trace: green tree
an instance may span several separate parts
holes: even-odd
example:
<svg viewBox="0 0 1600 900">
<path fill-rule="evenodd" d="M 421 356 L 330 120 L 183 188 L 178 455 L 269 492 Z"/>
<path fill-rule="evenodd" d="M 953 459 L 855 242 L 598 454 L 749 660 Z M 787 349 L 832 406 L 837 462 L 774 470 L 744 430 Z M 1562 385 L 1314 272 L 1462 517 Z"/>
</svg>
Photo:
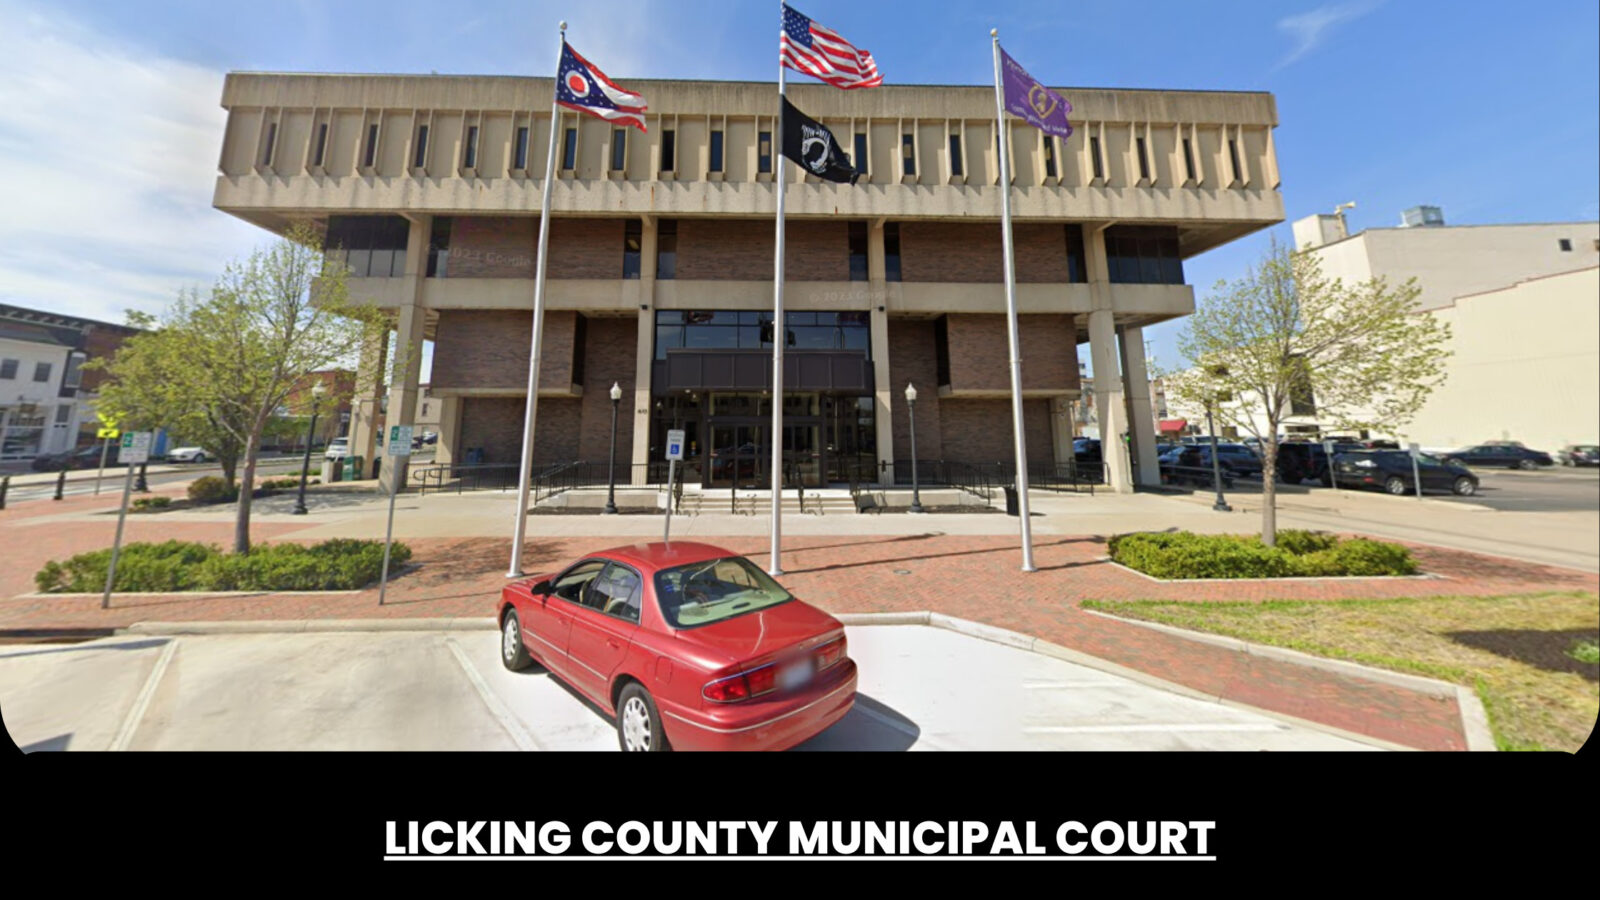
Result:
<svg viewBox="0 0 1600 900">
<path fill-rule="evenodd" d="M 106 369 L 116 384 L 116 408 L 147 424 L 187 404 L 189 417 L 167 421 L 168 427 L 203 420 L 218 447 L 209 447 L 221 457 L 229 440 L 236 442 L 242 467 L 234 543 L 236 553 L 250 552 L 249 525 L 258 452 L 276 414 L 308 374 L 353 360 L 365 339 L 388 325 L 379 309 L 350 300 L 343 265 L 325 265 L 321 238 L 310 226 L 298 224 L 269 246 L 229 266 L 208 293 L 188 292 L 178 297 L 153 333 L 132 340 L 147 344 L 125 361 L 126 344 Z"/>
<path fill-rule="evenodd" d="M 1316 417 L 1342 430 L 1376 429 L 1398 434 L 1445 378 L 1449 326 L 1413 309 L 1419 290 L 1414 279 L 1393 287 L 1380 278 L 1351 285 L 1325 276 L 1314 253 L 1294 251 L 1274 241 L 1266 255 L 1239 280 L 1219 283 L 1188 320 L 1178 339 L 1178 349 L 1193 367 L 1166 377 L 1168 394 L 1189 408 L 1210 409 L 1219 424 L 1230 424 L 1260 439 L 1263 465 L 1262 539 L 1269 547 L 1276 542 L 1276 470 L 1279 429 L 1296 403 L 1314 399 Z"/>
</svg>

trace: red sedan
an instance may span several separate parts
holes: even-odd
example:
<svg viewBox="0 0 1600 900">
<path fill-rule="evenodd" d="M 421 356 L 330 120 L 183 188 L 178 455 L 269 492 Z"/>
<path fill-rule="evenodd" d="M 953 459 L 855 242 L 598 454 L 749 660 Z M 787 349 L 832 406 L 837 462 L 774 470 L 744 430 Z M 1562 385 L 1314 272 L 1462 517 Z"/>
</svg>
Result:
<svg viewBox="0 0 1600 900">
<path fill-rule="evenodd" d="M 516 671 L 538 661 L 614 717 L 624 751 L 783 749 L 799 744 L 841 720 L 853 705 L 857 679 L 840 621 L 792 596 L 750 560 L 721 548 L 692 541 L 625 546 L 588 556 L 559 573 L 507 584 L 498 603 L 503 663 Z"/>
</svg>

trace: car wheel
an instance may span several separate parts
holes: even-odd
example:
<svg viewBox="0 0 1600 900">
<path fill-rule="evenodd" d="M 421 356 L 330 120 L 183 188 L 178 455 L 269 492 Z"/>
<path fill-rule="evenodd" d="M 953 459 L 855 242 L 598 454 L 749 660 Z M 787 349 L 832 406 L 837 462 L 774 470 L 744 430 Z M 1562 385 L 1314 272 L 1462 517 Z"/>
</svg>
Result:
<svg viewBox="0 0 1600 900">
<path fill-rule="evenodd" d="M 631 683 L 624 688 L 619 698 L 616 721 L 620 748 L 625 752 L 658 752 L 670 749 L 661 725 L 659 714 L 649 693 L 639 684 Z"/>
<path fill-rule="evenodd" d="M 1477 489 L 1477 485 L 1472 479 L 1463 476 L 1456 479 L 1453 485 L 1453 492 L 1459 496 L 1470 496 L 1474 495 Z"/>
<path fill-rule="evenodd" d="M 515 610 L 511 608 L 504 617 L 502 627 L 502 644 L 501 651 L 502 661 L 506 668 L 513 671 L 524 670 L 532 664 L 532 659 L 523 643 L 519 618 Z"/>
<path fill-rule="evenodd" d="M 1391 476 L 1385 482 L 1385 489 L 1389 494 L 1399 496 L 1407 493 L 1407 488 L 1403 479 L 1397 476 Z"/>
<path fill-rule="evenodd" d="M 1532 470 L 1537 467 L 1537 463 L 1531 459 L 1525 459 L 1518 462 L 1518 467 L 1525 470 Z"/>
</svg>

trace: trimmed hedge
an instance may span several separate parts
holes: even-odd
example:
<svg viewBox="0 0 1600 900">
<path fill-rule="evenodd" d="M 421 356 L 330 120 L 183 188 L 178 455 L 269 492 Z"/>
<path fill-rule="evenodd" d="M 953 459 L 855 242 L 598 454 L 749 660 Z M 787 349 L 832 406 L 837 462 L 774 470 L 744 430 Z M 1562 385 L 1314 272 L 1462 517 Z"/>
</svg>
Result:
<svg viewBox="0 0 1600 900">
<path fill-rule="evenodd" d="M 165 496 L 153 496 L 151 497 L 143 497 L 135 499 L 132 503 L 132 507 L 136 510 L 158 509 L 170 507 L 172 502 L 172 498 Z"/>
<path fill-rule="evenodd" d="M 238 488 L 230 486 L 226 480 L 217 476 L 204 476 L 190 483 L 187 489 L 187 497 L 196 504 L 208 504 L 230 502 L 238 499 Z"/>
<path fill-rule="evenodd" d="M 246 555 L 225 554 L 215 546 L 190 542 L 136 543 L 125 546 L 119 558 L 114 592 L 157 592 L 274 590 L 295 591 L 360 589 L 380 578 L 383 558 L 383 542 L 351 539 L 334 539 L 310 546 L 294 544 L 261 544 Z M 111 553 L 109 549 L 80 554 L 62 562 L 51 561 L 34 575 L 38 591 L 58 593 L 98 592 L 104 589 Z M 411 550 L 405 543 L 392 543 L 389 575 L 411 558 Z"/>
<path fill-rule="evenodd" d="M 1187 532 L 1139 533 L 1117 536 L 1107 542 L 1112 560 L 1153 577 L 1168 579 L 1208 579 L 1414 575 L 1419 571 L 1408 550 L 1402 546 L 1360 538 L 1341 540 L 1327 533 L 1287 529 L 1278 531 L 1276 547 L 1267 547 L 1257 535 L 1204 535 Z"/>
</svg>

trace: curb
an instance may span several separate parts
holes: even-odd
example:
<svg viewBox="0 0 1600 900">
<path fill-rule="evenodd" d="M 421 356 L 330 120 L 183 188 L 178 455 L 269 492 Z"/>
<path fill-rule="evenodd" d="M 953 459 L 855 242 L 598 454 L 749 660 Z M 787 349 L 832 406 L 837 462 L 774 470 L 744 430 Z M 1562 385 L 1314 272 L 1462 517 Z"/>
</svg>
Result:
<svg viewBox="0 0 1600 900">
<path fill-rule="evenodd" d="M 1373 667 L 1347 661 L 1316 656 L 1302 652 L 1164 624 L 1114 615 L 1082 608 L 1083 613 L 1160 632 L 1184 639 L 1212 645 L 1239 652 L 1375 682 L 1423 694 L 1436 699 L 1456 699 L 1460 712 L 1462 729 L 1469 751 L 1493 751 L 1497 749 L 1488 725 L 1487 716 L 1475 692 L 1450 682 Z"/>
<path fill-rule="evenodd" d="M 212 592 L 196 591 L 174 592 L 112 592 L 113 605 L 116 598 L 203 599 L 226 597 L 254 597 L 284 594 L 299 596 L 348 596 L 365 593 L 360 590 L 297 591 L 259 590 L 255 591 L 218 591 Z M 103 591 L 69 593 L 33 592 L 12 596 L 10 600 L 78 599 L 103 597 Z"/>
<path fill-rule="evenodd" d="M 1106 563 L 1120 570 L 1158 584 L 1224 584 L 1336 582 L 1377 582 L 1447 580 L 1448 576 L 1427 573 L 1405 576 L 1304 576 L 1282 577 L 1164 579 L 1155 577 L 1114 561 L 1109 557 L 1101 557 L 1094 561 L 1098 563 Z"/>
<path fill-rule="evenodd" d="M 428 631 L 495 631 L 498 626 L 494 618 L 468 618 L 404 619 L 288 620 L 269 620 L 225 622 L 141 622 L 116 630 L 116 634 L 169 635 L 207 635 L 285 633 L 391 632 Z"/>
</svg>

